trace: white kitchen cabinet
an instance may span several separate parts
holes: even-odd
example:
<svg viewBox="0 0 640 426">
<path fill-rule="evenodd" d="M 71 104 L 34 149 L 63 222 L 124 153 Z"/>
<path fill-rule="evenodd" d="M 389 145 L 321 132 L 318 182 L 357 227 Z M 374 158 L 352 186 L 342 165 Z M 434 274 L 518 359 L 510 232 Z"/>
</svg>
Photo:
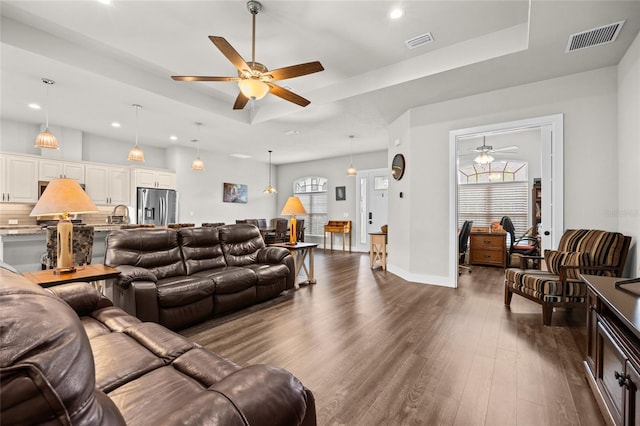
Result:
<svg viewBox="0 0 640 426">
<path fill-rule="evenodd" d="M 134 188 L 142 187 L 166 189 L 176 189 L 176 174 L 175 172 L 146 169 L 134 169 Z"/>
<path fill-rule="evenodd" d="M 54 179 L 63 177 L 73 179 L 81 184 L 85 184 L 85 164 L 74 162 L 68 162 L 56 160 L 39 160 L 39 166 L 38 179 L 41 181 L 49 181 Z"/>
<path fill-rule="evenodd" d="M 37 202 L 38 196 L 38 159 L 24 156 L 5 154 L 0 154 L 0 187 L 2 195 L 2 202 L 31 203 Z"/>
<path fill-rule="evenodd" d="M 121 204 L 128 205 L 130 201 L 130 172 L 128 168 L 120 167 L 115 167 L 92 164 L 85 164 L 85 180 L 86 192 L 94 202 L 99 205 L 116 205 Z"/>
</svg>

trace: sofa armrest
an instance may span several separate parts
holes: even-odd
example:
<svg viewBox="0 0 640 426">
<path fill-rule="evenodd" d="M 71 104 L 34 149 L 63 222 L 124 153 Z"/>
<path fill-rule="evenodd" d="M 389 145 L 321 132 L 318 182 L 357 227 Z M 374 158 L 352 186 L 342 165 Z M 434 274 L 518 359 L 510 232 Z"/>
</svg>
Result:
<svg viewBox="0 0 640 426">
<path fill-rule="evenodd" d="M 241 369 L 229 375 L 210 387 L 209 390 L 217 392 L 223 395 L 232 402 L 249 424 L 272 425 L 288 425 L 315 424 L 315 403 L 308 390 L 303 386 L 301 382 L 290 373 L 280 368 L 266 365 L 253 365 Z M 260 392 L 246 391 L 249 389 L 260 389 Z M 309 421 L 308 416 L 313 416 L 313 421 Z"/>
<path fill-rule="evenodd" d="M 121 287 L 126 290 L 133 282 L 140 281 L 149 281 L 157 284 L 157 278 L 152 272 L 147 269 L 130 265 L 120 265 L 114 268 L 121 272 L 116 283 Z"/>
<path fill-rule="evenodd" d="M 63 300 L 67 304 L 80 316 L 84 316 L 89 314 L 95 310 L 110 306 L 112 306 L 111 301 L 99 293 L 91 284 L 79 282 L 75 282 L 51 287 L 45 289 Z"/>
<path fill-rule="evenodd" d="M 527 269 L 528 261 L 531 260 L 540 261 L 540 262 L 544 260 L 544 257 L 540 256 L 536 256 L 524 255 L 519 254 L 520 260 L 520 269 L 523 270 Z"/>
<path fill-rule="evenodd" d="M 283 263 L 284 260 L 290 253 L 288 249 L 281 247 L 276 247 L 268 246 L 260 249 L 257 254 L 257 262 L 260 263 L 274 264 Z"/>
</svg>

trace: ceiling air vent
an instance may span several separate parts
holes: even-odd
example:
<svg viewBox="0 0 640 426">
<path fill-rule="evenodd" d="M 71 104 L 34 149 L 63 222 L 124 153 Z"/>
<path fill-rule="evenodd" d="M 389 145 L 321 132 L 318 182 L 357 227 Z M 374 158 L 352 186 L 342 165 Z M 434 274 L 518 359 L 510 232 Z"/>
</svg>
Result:
<svg viewBox="0 0 640 426">
<path fill-rule="evenodd" d="M 429 32 L 424 34 L 423 34 L 413 38 L 405 41 L 405 43 L 409 49 L 413 49 L 426 44 L 433 42 L 434 40 L 431 33 Z"/>
<path fill-rule="evenodd" d="M 625 21 L 621 21 L 616 23 L 611 24 L 600 27 L 594 29 L 571 35 L 567 44 L 566 53 L 586 48 L 609 43 L 615 41 Z"/>
</svg>

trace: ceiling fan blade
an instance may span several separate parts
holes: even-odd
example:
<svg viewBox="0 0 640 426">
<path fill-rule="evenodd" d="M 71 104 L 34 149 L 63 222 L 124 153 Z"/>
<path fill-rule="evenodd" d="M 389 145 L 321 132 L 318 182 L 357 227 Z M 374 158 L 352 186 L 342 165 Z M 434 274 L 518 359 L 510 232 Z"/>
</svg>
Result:
<svg viewBox="0 0 640 426">
<path fill-rule="evenodd" d="M 172 79 L 178 81 L 238 81 L 241 79 L 238 77 L 226 77 L 204 76 L 171 76 Z"/>
<path fill-rule="evenodd" d="M 271 80 L 274 81 L 287 79 L 301 76 L 323 71 L 324 69 L 319 61 L 315 61 L 281 68 L 264 73 L 272 77 Z"/>
<path fill-rule="evenodd" d="M 240 110 L 244 108 L 249 100 L 250 99 L 245 96 L 240 91 L 235 101 L 233 108 L 235 110 Z"/>
<path fill-rule="evenodd" d="M 213 43 L 230 62 L 240 71 L 250 71 L 250 68 L 243 58 L 240 55 L 223 37 L 215 36 L 209 36 L 209 38 Z"/>
<path fill-rule="evenodd" d="M 277 85 L 273 84 L 267 83 L 270 88 L 270 93 L 283 99 L 304 107 L 311 103 L 310 101 L 292 92 Z"/>
<path fill-rule="evenodd" d="M 505 147 L 497 148 L 494 149 L 495 152 L 504 151 L 515 151 L 519 149 L 519 146 L 513 145 L 514 146 L 509 146 Z"/>
</svg>

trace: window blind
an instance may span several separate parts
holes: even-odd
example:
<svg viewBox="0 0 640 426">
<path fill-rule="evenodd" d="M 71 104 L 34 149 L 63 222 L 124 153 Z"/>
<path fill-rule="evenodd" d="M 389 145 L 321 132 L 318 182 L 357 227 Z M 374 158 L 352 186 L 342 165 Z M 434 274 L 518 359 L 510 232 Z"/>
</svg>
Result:
<svg viewBox="0 0 640 426">
<path fill-rule="evenodd" d="M 495 221 L 499 222 L 503 216 L 509 216 L 513 222 L 517 235 L 523 235 L 529 227 L 529 190 L 527 182 L 494 182 L 496 183 L 468 184 L 459 184 L 458 189 L 458 226 L 461 227 L 464 221 L 469 220 L 473 221 L 473 226 L 488 226 Z"/>
<path fill-rule="evenodd" d="M 298 216 L 295 219 L 305 219 L 305 235 L 323 235 L 324 230 L 324 226 L 328 221 L 328 202 L 327 191 L 319 192 L 295 193 L 294 195 L 299 197 L 308 215 Z"/>
</svg>

